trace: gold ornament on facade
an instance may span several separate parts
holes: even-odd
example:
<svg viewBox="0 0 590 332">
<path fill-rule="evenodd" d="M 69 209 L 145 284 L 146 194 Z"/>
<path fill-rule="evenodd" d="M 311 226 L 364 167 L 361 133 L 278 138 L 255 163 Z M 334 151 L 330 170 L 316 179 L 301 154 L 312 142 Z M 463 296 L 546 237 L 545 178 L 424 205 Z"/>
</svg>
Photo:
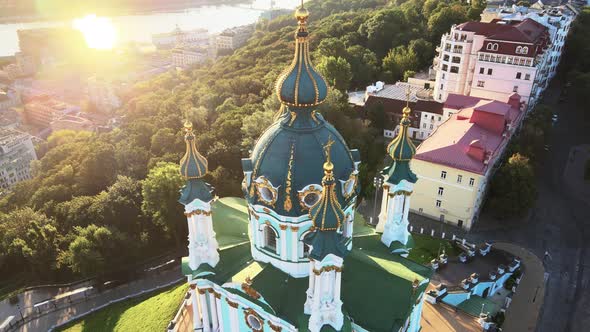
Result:
<svg viewBox="0 0 590 332">
<path fill-rule="evenodd" d="M 294 144 L 291 145 L 290 157 L 288 165 L 288 171 L 286 181 L 285 195 L 284 208 L 286 211 L 290 211 L 292 208 L 291 194 L 292 188 L 292 170 L 294 158 Z"/>
<path fill-rule="evenodd" d="M 270 321 L 267 322 L 269 326 L 272 330 L 276 332 L 280 332 L 282 331 L 282 327 L 275 325 Z"/>
<path fill-rule="evenodd" d="M 252 285 L 252 280 L 249 278 L 251 277 L 247 277 L 244 283 L 242 283 L 241 287 L 242 289 L 247 295 L 256 300 L 260 298 L 261 296 L 258 292 L 251 287 Z"/>
<path fill-rule="evenodd" d="M 234 301 L 229 300 L 229 298 L 226 298 L 226 302 L 227 302 L 229 306 L 237 309 L 239 306 L 240 305 L 236 302 L 232 302 Z"/>
</svg>

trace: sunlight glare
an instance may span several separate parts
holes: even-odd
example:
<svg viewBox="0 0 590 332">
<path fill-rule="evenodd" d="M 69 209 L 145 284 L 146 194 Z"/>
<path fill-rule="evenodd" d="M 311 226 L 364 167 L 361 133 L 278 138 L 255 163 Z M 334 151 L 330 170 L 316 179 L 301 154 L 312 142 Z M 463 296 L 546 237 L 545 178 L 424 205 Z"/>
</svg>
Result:
<svg viewBox="0 0 590 332">
<path fill-rule="evenodd" d="M 95 49 L 112 49 L 116 43 L 117 37 L 117 32 L 110 19 L 103 17 L 98 17 L 95 15 L 88 15 L 82 18 L 76 19 L 73 22 L 73 27 L 82 32 L 87 43 L 88 47 Z"/>
</svg>

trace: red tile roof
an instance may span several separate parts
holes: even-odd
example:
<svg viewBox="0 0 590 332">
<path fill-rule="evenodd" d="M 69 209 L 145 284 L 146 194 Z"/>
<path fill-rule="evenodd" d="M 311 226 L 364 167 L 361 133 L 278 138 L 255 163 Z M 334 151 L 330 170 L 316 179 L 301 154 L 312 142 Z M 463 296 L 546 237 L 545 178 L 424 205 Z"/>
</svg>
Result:
<svg viewBox="0 0 590 332">
<path fill-rule="evenodd" d="M 504 136 L 505 124 L 511 124 L 514 128 L 522 119 L 524 111 L 512 108 L 509 104 L 497 101 L 465 96 L 450 94 L 445 104 L 446 108 L 459 110 L 459 112 L 453 115 L 435 130 L 433 134 L 418 147 L 414 158 L 480 174 L 486 174 L 489 165 L 493 165 L 511 136 L 513 130 L 509 131 L 508 135 Z"/>
</svg>

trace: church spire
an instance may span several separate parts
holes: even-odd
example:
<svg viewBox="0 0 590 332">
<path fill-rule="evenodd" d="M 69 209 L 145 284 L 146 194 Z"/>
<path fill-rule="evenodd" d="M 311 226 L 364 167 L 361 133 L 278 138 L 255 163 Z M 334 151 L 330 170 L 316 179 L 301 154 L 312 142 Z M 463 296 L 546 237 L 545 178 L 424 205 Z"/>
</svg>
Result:
<svg viewBox="0 0 590 332">
<path fill-rule="evenodd" d="M 294 58 L 290 66 L 280 75 L 276 85 L 276 89 L 277 95 L 282 104 L 293 107 L 300 108 L 314 107 L 320 104 L 325 100 L 328 90 L 326 82 L 320 74 L 316 71 L 311 62 L 310 57 L 307 25 L 307 21 L 309 17 L 309 12 L 303 5 L 303 0 L 301 6 L 295 11 L 295 17 L 298 22 L 298 26 L 295 36 L 295 51 Z"/>
<path fill-rule="evenodd" d="M 398 135 L 390 143 L 387 148 L 388 153 L 394 161 L 409 161 L 415 154 L 416 150 L 415 146 L 411 140 L 408 131 L 411 121 L 409 117 L 411 113 L 411 110 L 409 106 L 410 92 L 410 87 L 408 84 L 406 95 L 406 105 L 402 112 L 402 118 L 400 122 L 400 129 Z"/>
<path fill-rule="evenodd" d="M 192 123 L 188 121 L 184 124 L 186 151 L 180 162 L 180 173 L 185 179 L 185 180 L 201 178 L 206 175 L 208 168 L 208 160 L 197 151 L 195 143 L 195 137 L 193 130 Z"/>
</svg>

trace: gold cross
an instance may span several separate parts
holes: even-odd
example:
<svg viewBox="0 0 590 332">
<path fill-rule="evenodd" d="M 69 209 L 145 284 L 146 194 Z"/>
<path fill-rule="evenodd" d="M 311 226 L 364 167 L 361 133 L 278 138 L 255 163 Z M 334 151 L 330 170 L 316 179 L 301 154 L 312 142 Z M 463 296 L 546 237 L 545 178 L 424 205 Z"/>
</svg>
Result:
<svg viewBox="0 0 590 332">
<path fill-rule="evenodd" d="M 330 135 L 328 140 L 324 146 L 324 149 L 326 154 L 327 162 L 330 162 L 330 154 L 331 148 L 332 146 L 335 142 Z"/>
</svg>

